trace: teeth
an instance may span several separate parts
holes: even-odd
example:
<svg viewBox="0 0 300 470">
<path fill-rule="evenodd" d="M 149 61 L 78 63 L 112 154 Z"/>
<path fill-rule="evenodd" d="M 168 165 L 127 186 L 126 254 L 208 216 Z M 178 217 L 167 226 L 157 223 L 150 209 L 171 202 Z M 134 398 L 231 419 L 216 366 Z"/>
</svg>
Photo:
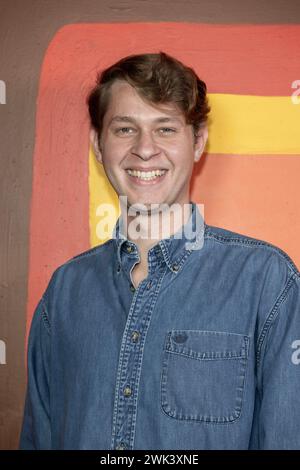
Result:
<svg viewBox="0 0 300 470">
<path fill-rule="evenodd" d="M 155 170 L 147 172 L 144 171 L 132 170 L 129 169 L 125 171 L 127 171 L 129 175 L 137 177 L 143 180 L 151 180 L 163 175 L 166 171 L 167 170 Z"/>
</svg>

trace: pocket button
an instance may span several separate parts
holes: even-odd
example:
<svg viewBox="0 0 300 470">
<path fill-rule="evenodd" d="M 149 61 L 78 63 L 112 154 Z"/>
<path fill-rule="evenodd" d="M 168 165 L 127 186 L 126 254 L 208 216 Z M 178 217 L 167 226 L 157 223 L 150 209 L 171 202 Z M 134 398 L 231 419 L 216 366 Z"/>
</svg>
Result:
<svg viewBox="0 0 300 470">
<path fill-rule="evenodd" d="M 178 334 L 173 337 L 175 338 L 173 338 L 176 343 L 184 343 L 187 339 L 187 334 L 181 333 L 183 334 Z"/>
</svg>

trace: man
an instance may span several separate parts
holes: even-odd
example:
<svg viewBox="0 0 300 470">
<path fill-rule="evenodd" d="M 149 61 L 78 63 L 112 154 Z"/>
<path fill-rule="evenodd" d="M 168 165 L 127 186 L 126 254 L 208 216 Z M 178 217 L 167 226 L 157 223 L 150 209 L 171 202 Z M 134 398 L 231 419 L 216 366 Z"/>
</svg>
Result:
<svg viewBox="0 0 300 470">
<path fill-rule="evenodd" d="M 196 204 L 189 199 L 189 187 L 194 163 L 201 157 L 207 138 L 207 118 L 209 111 L 205 83 L 198 78 L 193 70 L 166 53 L 127 56 L 100 74 L 88 100 L 92 127 L 90 135 L 98 161 L 103 165 L 108 178 L 121 200 L 121 216 L 114 227 L 113 236 L 105 243 L 76 256 L 56 269 L 36 308 L 31 327 L 28 352 L 28 385 L 20 444 L 21 449 L 292 449 L 300 448 L 300 275 L 292 260 L 280 249 L 266 242 L 206 224 Z"/>
</svg>

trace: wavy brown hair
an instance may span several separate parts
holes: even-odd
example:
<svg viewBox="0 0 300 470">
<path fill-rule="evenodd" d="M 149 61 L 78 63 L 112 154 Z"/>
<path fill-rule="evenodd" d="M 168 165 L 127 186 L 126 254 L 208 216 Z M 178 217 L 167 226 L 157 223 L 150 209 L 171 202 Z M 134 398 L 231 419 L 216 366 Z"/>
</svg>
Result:
<svg viewBox="0 0 300 470">
<path fill-rule="evenodd" d="M 116 80 L 124 80 L 134 87 L 141 97 L 151 104 L 160 104 L 175 103 L 183 113 L 187 124 L 192 124 L 195 136 L 200 129 L 207 121 L 210 110 L 207 95 L 207 88 L 205 82 L 200 79 L 192 68 L 185 65 L 177 59 L 161 51 L 157 53 L 151 53 L 126 56 L 108 68 L 97 74 L 96 84 L 87 96 L 87 103 L 92 127 L 97 131 L 99 141 L 103 125 L 103 119 L 109 104 L 111 84 Z"/>
</svg>

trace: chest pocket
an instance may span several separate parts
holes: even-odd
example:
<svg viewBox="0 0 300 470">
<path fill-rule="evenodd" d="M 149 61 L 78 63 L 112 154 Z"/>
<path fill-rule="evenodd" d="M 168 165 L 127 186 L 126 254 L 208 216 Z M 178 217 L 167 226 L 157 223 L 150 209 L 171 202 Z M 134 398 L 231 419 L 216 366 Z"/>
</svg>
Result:
<svg viewBox="0 0 300 470">
<path fill-rule="evenodd" d="M 161 380 L 161 405 L 164 412 L 169 416 L 180 420 L 197 421 L 219 424 L 232 422 L 239 418 L 242 409 L 246 369 L 250 339 L 246 335 L 224 332 L 193 330 L 172 330 L 167 333 L 164 347 Z"/>
</svg>

